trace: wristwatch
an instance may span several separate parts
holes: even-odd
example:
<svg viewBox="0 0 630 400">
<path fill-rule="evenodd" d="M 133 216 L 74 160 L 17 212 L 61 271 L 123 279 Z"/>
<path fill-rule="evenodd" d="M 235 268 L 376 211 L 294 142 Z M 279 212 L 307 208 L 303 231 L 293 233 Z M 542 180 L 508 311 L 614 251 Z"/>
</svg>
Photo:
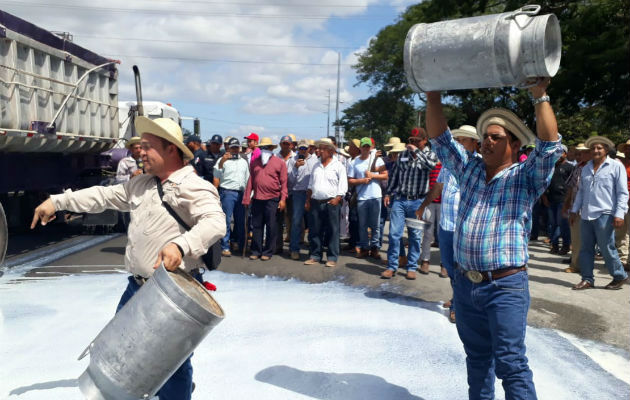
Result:
<svg viewBox="0 0 630 400">
<path fill-rule="evenodd" d="M 533 105 L 536 105 L 543 102 L 548 102 L 550 101 L 550 97 L 548 95 L 544 95 L 544 96 L 537 98 L 533 99 L 532 102 Z"/>
</svg>

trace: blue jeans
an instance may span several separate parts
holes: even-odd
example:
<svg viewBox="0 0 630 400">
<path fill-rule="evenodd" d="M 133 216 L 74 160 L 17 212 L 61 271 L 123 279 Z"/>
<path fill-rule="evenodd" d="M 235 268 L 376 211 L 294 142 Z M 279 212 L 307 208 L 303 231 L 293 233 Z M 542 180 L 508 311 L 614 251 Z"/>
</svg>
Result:
<svg viewBox="0 0 630 400">
<path fill-rule="evenodd" d="M 440 244 L 439 251 L 440 249 L 441 264 L 447 271 L 448 275 L 450 279 L 451 287 L 453 287 L 453 280 L 455 271 L 454 252 L 454 232 L 445 230 L 438 224 L 438 239 Z M 453 300 L 451 301 L 451 305 L 450 309 L 453 310 L 455 309 Z"/>
<path fill-rule="evenodd" d="M 302 231 L 302 224 L 305 211 L 306 191 L 296 191 L 292 193 L 292 210 L 291 229 L 290 244 L 289 248 L 290 252 L 299 252 L 300 248 L 300 242 Z"/>
<path fill-rule="evenodd" d="M 383 197 L 382 199 L 380 217 L 379 243 L 378 246 L 380 248 L 382 247 L 384 232 L 384 227 L 389 213 L 387 208 L 384 203 Z"/>
<path fill-rule="evenodd" d="M 396 196 L 391 203 L 390 220 L 389 243 L 387 255 L 388 257 L 388 269 L 395 271 L 398 269 L 398 258 L 400 254 L 400 246 L 405 226 L 405 218 L 416 218 L 415 212 L 421 204 L 424 198 L 420 198 L 415 200 L 409 200 L 405 197 L 400 197 Z M 408 271 L 416 271 L 418 267 L 417 263 L 420 256 L 421 236 L 421 230 L 408 228 L 409 240 L 409 248 L 407 265 L 406 267 Z"/>
<path fill-rule="evenodd" d="M 548 209 L 548 214 L 551 237 L 551 243 L 557 247 L 560 238 L 562 238 L 563 246 L 567 248 L 571 243 L 570 228 L 568 218 L 565 218 L 562 214 L 562 210 L 563 202 L 558 203 L 551 203 Z"/>
<path fill-rule="evenodd" d="M 159 400 L 190 400 L 192 392 L 192 381 L 193 370 L 191 362 L 192 354 L 174 373 L 164 384 L 157 393 Z M 120 311 L 123 307 L 141 287 L 131 275 L 128 279 L 128 284 L 126 289 L 122 296 L 116 309 L 116 313 Z M 202 282 L 201 275 L 194 276 L 198 281 Z M 155 351 L 159 351 L 157 348 Z"/>
<path fill-rule="evenodd" d="M 323 253 L 323 243 L 327 240 L 327 261 L 337 261 L 339 254 L 339 224 L 341 204 L 334 206 L 325 202 L 321 202 L 311 198 L 309 215 L 310 217 L 309 230 L 310 258 L 321 261 Z"/>
<path fill-rule="evenodd" d="M 578 260 L 582 277 L 582 279 L 594 284 L 594 280 L 593 271 L 594 267 L 595 245 L 598 245 L 610 274 L 614 280 L 623 280 L 628 276 L 623 267 L 617 250 L 615 246 L 615 242 L 613 222 L 613 216 L 608 214 L 603 214 L 595 220 L 587 220 L 581 219 L 580 224 L 581 246 Z"/>
<path fill-rule="evenodd" d="M 230 250 L 230 241 L 237 243 L 240 249 L 243 249 L 244 245 L 244 208 L 242 204 L 243 193 L 244 192 L 224 189 L 219 189 L 221 205 L 226 217 L 226 235 L 221 240 L 221 244 L 222 250 Z M 234 217 L 234 230 L 231 236 L 231 224 L 232 214 Z"/>
<path fill-rule="evenodd" d="M 457 313 L 456 324 L 459 336 L 464 346 L 468 376 L 469 399 L 494 399 L 494 386 L 495 374 L 501 380 L 507 400 L 520 399 L 537 399 L 533 379 L 533 375 L 528 365 L 525 342 L 527 315 L 530 302 L 527 271 L 522 271 L 498 280 L 484 281 L 476 285 L 465 277 L 459 269 L 454 272 L 454 300 Z"/>
<path fill-rule="evenodd" d="M 380 214 L 381 198 L 374 198 L 376 199 L 359 200 L 357 206 L 359 218 L 359 241 L 358 245 L 361 249 L 380 248 L 379 242 L 380 232 Z M 371 237 L 368 241 L 368 228 L 371 228 Z"/>
</svg>

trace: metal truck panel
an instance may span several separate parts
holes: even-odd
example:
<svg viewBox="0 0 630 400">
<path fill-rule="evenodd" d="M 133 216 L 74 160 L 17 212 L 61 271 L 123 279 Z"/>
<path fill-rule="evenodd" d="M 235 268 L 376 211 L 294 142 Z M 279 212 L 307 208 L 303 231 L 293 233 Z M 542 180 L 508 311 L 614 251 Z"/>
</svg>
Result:
<svg viewBox="0 0 630 400">
<path fill-rule="evenodd" d="M 0 152 L 99 153 L 113 147 L 119 135 L 117 70 L 113 60 L 109 60 L 6 12 L 0 11 L 0 101 L 2 105 L 0 112 Z"/>
</svg>

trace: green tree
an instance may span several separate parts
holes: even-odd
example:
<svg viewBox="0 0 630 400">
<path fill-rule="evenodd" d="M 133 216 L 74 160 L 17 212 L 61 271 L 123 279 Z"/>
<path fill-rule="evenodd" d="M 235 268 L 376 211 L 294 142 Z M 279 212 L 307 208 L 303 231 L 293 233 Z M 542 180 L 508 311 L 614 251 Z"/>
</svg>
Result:
<svg viewBox="0 0 630 400">
<path fill-rule="evenodd" d="M 606 0 L 574 1 L 546 0 L 541 2 L 541 13 L 555 13 L 560 21 L 563 43 L 561 68 L 548 90 L 566 143 L 574 144 L 593 134 L 603 134 L 618 142 L 627 140 L 630 135 L 630 104 L 629 100 L 630 84 L 630 3 L 626 0 Z M 516 10 L 523 3 L 510 0 L 482 1 L 427 0 L 410 7 L 394 23 L 383 28 L 371 42 L 354 67 L 358 76 L 358 84 L 366 83 L 374 94 L 350 107 L 343 121 L 347 131 L 353 132 L 362 127 L 370 127 L 372 131 L 390 131 L 403 135 L 414 122 L 415 112 L 409 112 L 410 119 L 403 120 L 399 114 L 384 115 L 377 111 L 414 107 L 414 94 L 407 85 L 403 64 L 403 47 L 407 32 L 415 24 Z M 462 123 L 475 124 L 477 118 L 485 109 L 496 106 L 509 108 L 525 119 L 531 127 L 534 123 L 533 107 L 526 91 L 507 87 L 505 88 L 450 91 L 446 93 L 447 101 L 454 107 L 450 110 L 449 123 L 455 127 Z M 396 106 L 382 102 L 391 102 L 400 104 Z M 373 104 L 370 99 L 381 103 Z"/>
</svg>

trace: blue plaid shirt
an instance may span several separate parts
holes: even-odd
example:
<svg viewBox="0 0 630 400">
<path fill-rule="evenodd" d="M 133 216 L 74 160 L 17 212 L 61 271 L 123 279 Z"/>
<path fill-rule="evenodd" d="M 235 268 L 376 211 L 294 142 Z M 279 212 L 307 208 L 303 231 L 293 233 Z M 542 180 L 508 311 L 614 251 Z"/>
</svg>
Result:
<svg viewBox="0 0 630 400">
<path fill-rule="evenodd" d="M 441 199 L 440 226 L 444 231 L 454 232 L 460 197 L 460 191 L 459 186 L 455 178 L 446 167 L 442 167 L 436 181 L 443 184 Z"/>
<path fill-rule="evenodd" d="M 528 261 L 528 243 L 531 227 L 531 215 L 533 205 L 546 189 L 553 173 L 555 163 L 562 155 L 561 138 L 555 142 L 547 142 L 536 139 L 536 147 L 527 160 L 520 164 L 516 163 L 498 173 L 486 184 L 485 164 L 481 158 L 471 156 L 462 147 L 453 140 L 449 128 L 437 138 L 431 140 L 432 145 L 445 167 L 452 171 L 462 171 L 454 176 L 460 187 L 461 196 L 454 234 L 455 260 L 461 267 L 467 270 L 486 271 L 525 265 Z"/>
</svg>

